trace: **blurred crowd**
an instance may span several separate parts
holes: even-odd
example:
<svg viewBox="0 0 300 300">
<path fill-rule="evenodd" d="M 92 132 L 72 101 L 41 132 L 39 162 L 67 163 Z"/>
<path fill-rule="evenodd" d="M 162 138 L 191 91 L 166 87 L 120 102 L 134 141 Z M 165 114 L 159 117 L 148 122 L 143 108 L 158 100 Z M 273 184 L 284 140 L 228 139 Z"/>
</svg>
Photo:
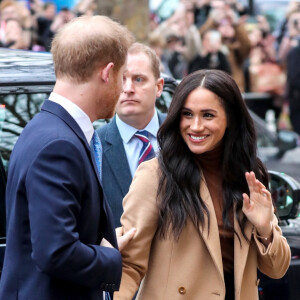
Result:
<svg viewBox="0 0 300 300">
<path fill-rule="evenodd" d="M 178 0 L 174 13 L 166 19 L 161 19 L 153 12 L 151 16 L 151 31 L 149 37 L 149 43 L 156 51 L 162 61 L 161 70 L 174 77 L 180 79 L 191 72 L 201 69 L 220 69 L 232 75 L 242 92 L 263 93 L 268 95 L 269 107 L 274 113 L 274 120 L 278 129 L 292 129 L 300 134 L 300 87 L 300 72 L 297 67 L 300 61 L 300 47 L 299 43 L 300 37 L 300 8 L 299 1 L 290 1 L 286 11 L 285 17 L 275 32 L 264 15 L 260 15 L 256 9 L 251 12 L 245 1 L 229 0 Z"/>
<path fill-rule="evenodd" d="M 300 72 L 297 68 L 299 58 L 297 56 L 300 37 L 300 10 L 299 1 L 290 1 L 286 11 L 286 15 L 275 35 L 266 17 L 258 14 L 251 15 L 248 7 L 239 0 L 178 0 L 171 14 L 166 17 L 159 16 L 155 11 L 150 11 L 149 45 L 155 50 L 161 61 L 161 71 L 180 80 L 188 74 L 199 69 L 220 69 L 232 75 L 242 92 L 250 92 L 267 93 L 272 95 L 272 106 L 280 129 L 293 129 L 300 133 L 300 92 L 297 83 L 300 79 Z M 52 38 L 59 29 L 73 18 L 86 14 L 95 14 L 96 4 L 94 0 L 81 0 L 71 9 L 64 7 L 58 12 L 54 3 L 40 0 L 32 0 L 26 5 L 23 1 L 3 0 L 0 4 L 0 46 L 18 49 L 27 49 L 35 51 L 49 51 Z"/>
<path fill-rule="evenodd" d="M 74 8 L 62 7 L 58 13 L 55 2 L 47 2 L 40 0 L 21 1 L 7 0 L 3 0 L 0 4 L 0 46 L 15 49 L 26 49 L 36 51 L 49 51 L 52 39 L 56 32 L 65 24 L 74 18 L 83 15 L 92 15 L 95 13 L 96 5 L 94 0 L 80 0 Z"/>
</svg>

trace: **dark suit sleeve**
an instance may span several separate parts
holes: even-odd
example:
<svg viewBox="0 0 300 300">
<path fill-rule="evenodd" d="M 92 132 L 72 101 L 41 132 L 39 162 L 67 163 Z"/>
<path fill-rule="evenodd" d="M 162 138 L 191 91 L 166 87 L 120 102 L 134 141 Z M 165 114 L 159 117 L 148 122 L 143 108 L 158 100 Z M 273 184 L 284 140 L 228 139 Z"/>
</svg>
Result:
<svg viewBox="0 0 300 300">
<path fill-rule="evenodd" d="M 73 143 L 63 140 L 58 140 L 47 145 L 38 155 L 29 169 L 26 178 L 26 183 L 32 246 L 32 257 L 40 271 L 52 276 L 93 288 L 106 289 L 107 284 L 114 289 L 118 289 L 122 270 L 121 256 L 118 250 L 81 242 L 78 230 L 78 220 L 84 200 L 84 190 L 88 186 L 90 178 L 87 178 L 87 166 L 90 162 L 87 157 Z M 93 220 L 85 220 L 90 223 Z"/>
</svg>

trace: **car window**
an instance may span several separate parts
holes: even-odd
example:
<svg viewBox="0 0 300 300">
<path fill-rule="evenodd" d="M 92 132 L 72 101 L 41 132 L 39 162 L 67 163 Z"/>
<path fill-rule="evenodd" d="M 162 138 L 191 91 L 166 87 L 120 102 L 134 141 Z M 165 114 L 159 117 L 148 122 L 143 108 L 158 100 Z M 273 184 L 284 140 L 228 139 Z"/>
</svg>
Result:
<svg viewBox="0 0 300 300">
<path fill-rule="evenodd" d="M 171 93 L 167 91 L 163 91 L 161 95 L 156 101 L 156 108 L 162 113 L 167 113 L 169 107 L 172 100 L 172 95 Z"/>
<path fill-rule="evenodd" d="M 276 133 L 271 132 L 267 129 L 265 121 L 263 120 L 250 110 L 249 111 L 251 116 L 254 121 L 257 137 L 257 144 L 258 148 L 265 147 L 276 147 L 277 145 L 277 140 Z"/>
<path fill-rule="evenodd" d="M 35 114 L 39 112 L 41 107 L 43 103 L 48 97 L 50 93 L 26 93 L 16 94 L 12 93 L 7 95 L 0 95 L 0 150 L 2 157 L 5 170 L 8 164 L 9 158 L 12 150 L 17 140 L 23 129 L 29 121 L 33 118 Z"/>
</svg>

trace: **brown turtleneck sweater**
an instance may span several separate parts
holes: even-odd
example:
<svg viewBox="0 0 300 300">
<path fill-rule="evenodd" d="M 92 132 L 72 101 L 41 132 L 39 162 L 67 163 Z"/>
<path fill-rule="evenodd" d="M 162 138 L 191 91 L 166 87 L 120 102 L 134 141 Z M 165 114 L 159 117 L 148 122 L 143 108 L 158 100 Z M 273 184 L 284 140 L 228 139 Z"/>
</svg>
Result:
<svg viewBox="0 0 300 300">
<path fill-rule="evenodd" d="M 221 145 L 213 150 L 196 156 L 197 161 L 199 162 L 209 191 L 213 202 L 219 230 L 221 248 L 223 264 L 224 271 L 229 273 L 233 273 L 234 248 L 234 244 L 233 240 L 234 234 L 233 230 L 228 229 L 224 227 L 222 216 L 223 209 L 224 205 L 222 183 L 222 161 L 221 161 L 223 145 Z M 230 215 L 230 221 L 233 225 L 233 209 Z"/>
</svg>

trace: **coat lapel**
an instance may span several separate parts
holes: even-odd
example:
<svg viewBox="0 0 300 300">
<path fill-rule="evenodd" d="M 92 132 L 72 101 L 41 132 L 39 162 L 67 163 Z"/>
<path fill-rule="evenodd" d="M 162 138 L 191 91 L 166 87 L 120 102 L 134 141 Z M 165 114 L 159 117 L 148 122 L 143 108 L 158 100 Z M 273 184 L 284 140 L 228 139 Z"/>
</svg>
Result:
<svg viewBox="0 0 300 300">
<path fill-rule="evenodd" d="M 247 242 L 242 233 L 236 217 L 234 219 L 234 228 L 241 240 L 241 243 L 235 233 L 234 238 L 234 275 L 235 287 L 236 291 L 241 289 L 243 275 L 245 270 L 250 244 L 251 243 Z M 250 242 L 251 240 L 251 236 L 253 228 L 253 225 L 249 222 L 247 221 L 245 228 L 245 234 L 249 240 Z"/>
<path fill-rule="evenodd" d="M 200 228 L 200 232 L 211 256 L 219 272 L 221 278 L 224 280 L 223 269 L 222 256 L 220 242 L 218 226 L 215 212 L 212 200 L 208 189 L 205 180 L 201 180 L 200 193 L 201 197 L 210 213 L 210 222 L 209 233 L 208 230 L 208 219 L 205 214 L 205 225 L 204 229 Z"/>
<path fill-rule="evenodd" d="M 205 214 L 205 222 L 206 226 L 204 229 L 200 228 L 200 232 L 214 262 L 219 272 L 222 279 L 224 280 L 223 269 L 222 256 L 220 243 L 218 226 L 214 208 L 212 200 L 208 189 L 205 180 L 201 181 L 200 193 L 203 200 L 207 207 L 210 212 L 210 229 L 208 234 L 208 227 L 207 229 L 208 220 Z M 249 244 L 243 236 L 240 227 L 236 218 L 234 218 L 234 228 L 236 232 L 239 236 L 241 240 L 241 245 L 238 238 L 234 233 L 234 271 L 235 289 L 240 290 L 243 276 L 247 260 L 249 249 Z M 250 222 L 247 222 L 245 228 L 245 233 L 250 242 L 253 226 Z"/>
<path fill-rule="evenodd" d="M 132 177 L 128 163 L 127 158 L 123 144 L 123 142 L 117 127 L 115 117 L 114 117 L 112 121 L 108 124 L 108 128 L 105 136 L 105 140 L 107 144 L 103 150 L 106 160 L 109 156 L 109 165 L 111 169 L 121 188 L 121 190 L 124 196 L 128 193 L 128 187 L 131 185 Z"/>
</svg>

